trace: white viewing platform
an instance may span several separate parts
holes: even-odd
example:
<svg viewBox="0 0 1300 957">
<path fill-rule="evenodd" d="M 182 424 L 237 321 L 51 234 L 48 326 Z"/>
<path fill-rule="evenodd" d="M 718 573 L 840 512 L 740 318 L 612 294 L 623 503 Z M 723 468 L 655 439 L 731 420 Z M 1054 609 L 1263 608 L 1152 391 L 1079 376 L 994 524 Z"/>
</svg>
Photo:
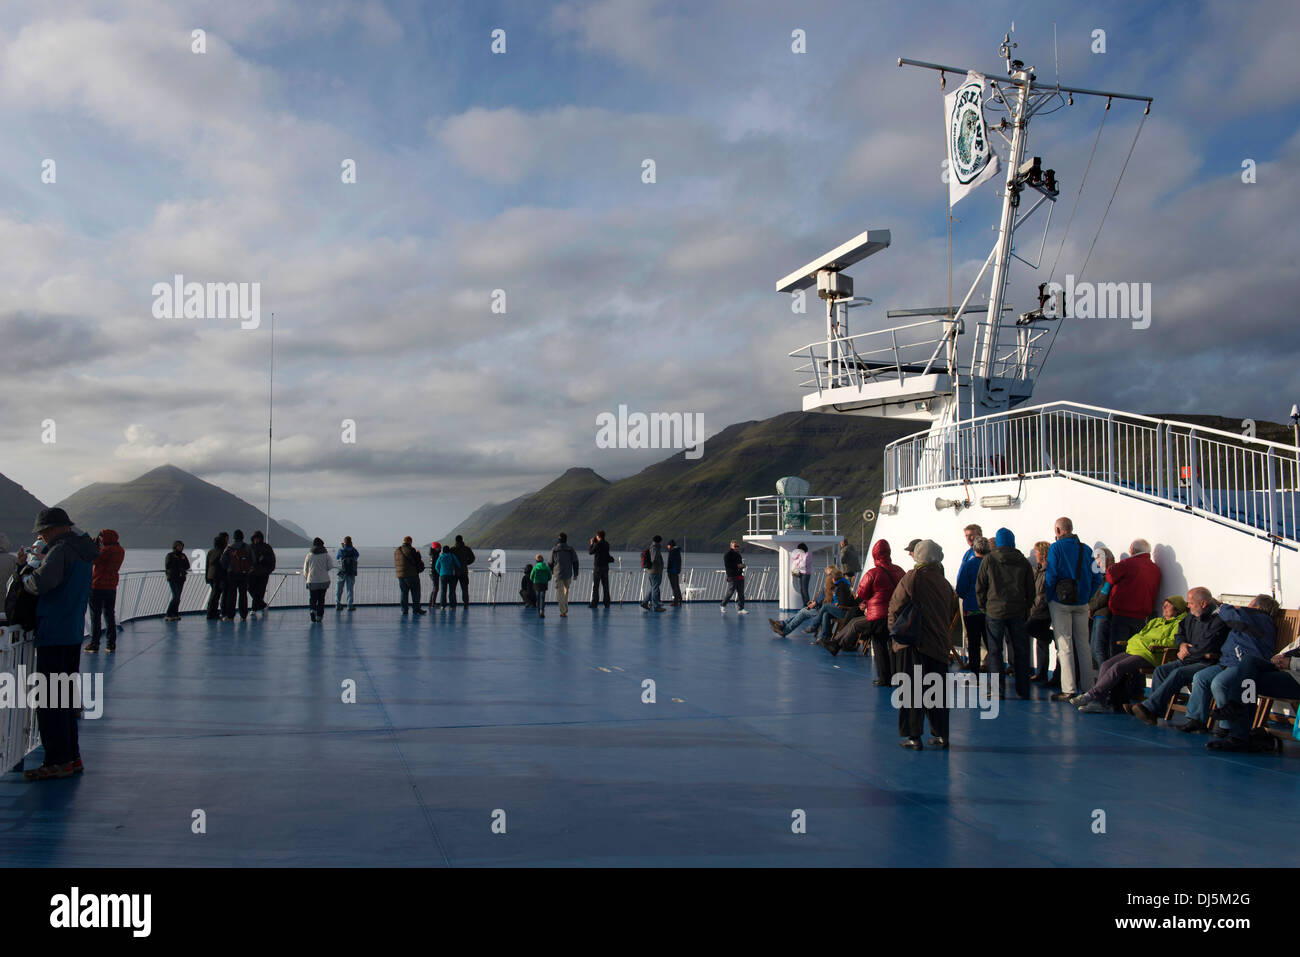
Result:
<svg viewBox="0 0 1300 957">
<path fill-rule="evenodd" d="M 838 545 L 841 539 L 838 528 L 838 496 L 816 496 L 795 493 L 746 498 L 748 510 L 748 531 L 743 537 L 743 541 L 777 552 L 779 561 L 778 584 L 779 606 L 784 613 L 802 608 L 802 598 L 795 585 L 790 566 L 791 553 L 801 543 L 806 545 L 810 555 Z M 820 583 L 812 580 L 813 592 Z M 808 571 L 815 572 L 811 562 Z"/>
</svg>

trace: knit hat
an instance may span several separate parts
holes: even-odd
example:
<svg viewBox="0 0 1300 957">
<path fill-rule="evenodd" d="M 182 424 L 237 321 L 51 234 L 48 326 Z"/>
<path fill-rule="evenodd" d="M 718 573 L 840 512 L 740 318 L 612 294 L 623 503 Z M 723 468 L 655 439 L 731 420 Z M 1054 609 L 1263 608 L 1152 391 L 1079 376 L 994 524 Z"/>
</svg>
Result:
<svg viewBox="0 0 1300 957">
<path fill-rule="evenodd" d="M 1174 594 L 1164 599 L 1174 606 L 1177 614 L 1185 614 L 1188 609 L 1185 599 L 1182 595 Z"/>
<path fill-rule="evenodd" d="M 995 535 L 995 545 L 998 547 L 1015 547 L 1015 538 L 1013 533 L 1009 529 L 1003 528 L 999 528 Z"/>
<path fill-rule="evenodd" d="M 943 553 L 941 547 L 932 540 L 926 539 L 918 543 L 913 551 L 913 557 L 919 563 L 937 563 L 943 561 Z"/>
</svg>

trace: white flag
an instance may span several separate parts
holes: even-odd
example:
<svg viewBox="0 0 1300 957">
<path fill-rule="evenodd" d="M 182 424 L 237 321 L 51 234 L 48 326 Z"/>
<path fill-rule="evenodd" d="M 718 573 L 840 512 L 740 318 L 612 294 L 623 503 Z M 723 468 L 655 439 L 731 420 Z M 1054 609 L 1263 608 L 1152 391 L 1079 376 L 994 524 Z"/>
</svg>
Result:
<svg viewBox="0 0 1300 957">
<path fill-rule="evenodd" d="M 950 205 L 954 205 L 978 186 L 992 178 L 998 172 L 998 157 L 992 150 L 983 114 L 985 77 L 971 71 L 964 82 L 955 90 L 945 96 L 945 130 L 947 142 Z"/>
</svg>

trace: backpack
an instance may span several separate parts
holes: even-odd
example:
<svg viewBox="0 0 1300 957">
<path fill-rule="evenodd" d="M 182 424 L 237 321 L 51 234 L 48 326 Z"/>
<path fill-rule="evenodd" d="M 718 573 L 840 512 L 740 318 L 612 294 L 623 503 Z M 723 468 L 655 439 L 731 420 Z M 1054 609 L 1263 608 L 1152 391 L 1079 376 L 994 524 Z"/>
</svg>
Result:
<svg viewBox="0 0 1300 957">
<path fill-rule="evenodd" d="M 641 552 L 640 560 L 642 569 L 651 569 L 653 565 L 649 547 Z"/>
<path fill-rule="evenodd" d="M 341 559 L 340 566 L 340 575 L 347 577 L 355 577 L 357 574 L 357 557 L 354 555 L 349 555 L 345 554 Z"/>
<path fill-rule="evenodd" d="M 254 568 L 251 551 L 245 544 L 241 546 L 231 546 L 229 552 L 231 557 L 230 570 L 233 575 L 247 576 L 251 574 Z"/>
<path fill-rule="evenodd" d="M 5 614 L 9 623 L 19 625 L 24 632 L 35 632 L 36 625 L 37 596 L 33 595 L 24 588 L 19 578 L 15 577 L 11 583 L 5 599 Z"/>
</svg>

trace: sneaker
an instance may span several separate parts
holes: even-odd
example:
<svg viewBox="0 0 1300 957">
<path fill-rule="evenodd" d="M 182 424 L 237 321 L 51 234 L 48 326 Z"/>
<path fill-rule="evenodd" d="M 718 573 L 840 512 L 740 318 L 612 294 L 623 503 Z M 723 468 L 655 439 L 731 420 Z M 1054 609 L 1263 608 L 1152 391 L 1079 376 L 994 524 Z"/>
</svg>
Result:
<svg viewBox="0 0 1300 957">
<path fill-rule="evenodd" d="M 911 750 L 918 751 L 924 750 L 920 737 L 909 737 L 899 742 L 901 747 Z"/>
<path fill-rule="evenodd" d="M 106 649 L 107 653 L 115 653 L 116 649 L 115 643 L 109 643 Z"/>
<path fill-rule="evenodd" d="M 35 769 L 24 771 L 24 780 L 33 781 L 66 778 L 76 773 L 71 763 L 60 765 L 43 764 Z"/>
<path fill-rule="evenodd" d="M 720 606 L 720 611 L 724 616 L 726 613 L 726 607 L 727 606 L 724 605 Z"/>
<path fill-rule="evenodd" d="M 745 615 L 748 613 L 745 609 L 741 608 L 742 609 L 738 609 L 737 614 L 740 615 Z"/>
<path fill-rule="evenodd" d="M 1050 700 L 1055 701 L 1072 701 L 1075 695 L 1063 692 L 1057 692 L 1050 695 Z"/>
<path fill-rule="evenodd" d="M 938 749 L 948 749 L 948 742 L 946 738 L 937 736 L 931 736 L 926 743 Z"/>
<path fill-rule="evenodd" d="M 79 757 L 68 763 L 65 767 L 70 768 L 74 774 L 79 773 L 84 773 L 84 766 L 80 757 Z"/>
<path fill-rule="evenodd" d="M 1088 703 L 1091 700 L 1086 693 L 1082 693 L 1075 696 L 1070 699 L 1071 704 L 1077 707 L 1081 707 Z"/>
<path fill-rule="evenodd" d="M 83 649 L 84 653 L 91 654 L 97 653 L 99 649 L 98 645 L 94 644 L 89 644 Z"/>
<path fill-rule="evenodd" d="M 1110 713 L 1110 709 L 1096 700 L 1089 700 L 1078 708 L 1080 713 Z"/>
<path fill-rule="evenodd" d="M 1207 726 L 1202 722 L 1194 718 L 1189 718 L 1185 723 L 1176 726 L 1176 730 L 1185 733 L 1193 733 L 1207 730 Z"/>
</svg>

